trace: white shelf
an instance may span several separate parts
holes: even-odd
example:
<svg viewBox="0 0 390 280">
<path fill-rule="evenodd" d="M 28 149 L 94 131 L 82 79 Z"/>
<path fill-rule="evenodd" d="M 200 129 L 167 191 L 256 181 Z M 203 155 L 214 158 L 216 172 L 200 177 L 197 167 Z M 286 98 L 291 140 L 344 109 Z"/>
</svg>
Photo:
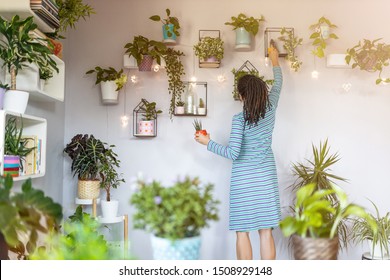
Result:
<svg viewBox="0 0 390 280">
<path fill-rule="evenodd" d="M 50 33 L 55 31 L 55 29 L 51 27 L 47 24 L 41 19 L 31 10 L 30 5 L 30 0 L 1 0 L 0 3 L 0 13 L 1 15 L 9 20 L 15 15 L 19 15 L 22 19 L 32 16 L 34 17 L 34 22 L 38 25 L 38 29 L 42 31 L 42 32 L 46 32 Z"/>
<path fill-rule="evenodd" d="M 106 224 L 119 223 L 123 221 L 124 221 L 125 217 L 126 216 L 109 217 L 110 218 L 99 216 L 98 215 L 97 219 L 99 223 Z"/>
<path fill-rule="evenodd" d="M 3 175 L 4 171 L 3 167 L 4 165 L 4 144 L 5 128 L 6 122 L 10 116 L 14 116 L 23 121 L 23 135 L 29 135 L 27 136 L 35 135 L 42 140 L 41 153 L 41 159 L 40 172 L 36 174 L 14 177 L 13 180 L 16 181 L 24 180 L 30 178 L 34 178 L 41 177 L 45 175 L 46 165 L 46 154 L 47 132 L 47 123 L 46 119 L 24 114 L 22 115 L 12 112 L 0 110 L 0 166 L 0 175 Z M 19 128 L 21 123 L 22 122 L 18 122 Z"/>
<path fill-rule="evenodd" d="M 93 205 L 93 199 L 81 199 L 76 197 L 75 200 L 75 204 L 80 205 Z M 100 202 L 100 198 L 98 198 L 97 200 L 96 198 L 96 203 L 99 204 Z"/>
</svg>

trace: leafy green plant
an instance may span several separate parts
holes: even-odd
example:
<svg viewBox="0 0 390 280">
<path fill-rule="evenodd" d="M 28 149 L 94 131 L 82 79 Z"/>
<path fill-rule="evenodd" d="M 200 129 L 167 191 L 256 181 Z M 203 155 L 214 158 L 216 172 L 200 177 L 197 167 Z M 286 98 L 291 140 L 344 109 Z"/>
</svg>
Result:
<svg viewBox="0 0 390 280">
<path fill-rule="evenodd" d="M 375 209 L 375 216 L 369 214 L 372 220 L 376 223 L 377 231 L 373 230 L 372 226 L 365 219 L 359 218 L 354 219 L 352 230 L 352 240 L 357 243 L 361 243 L 364 241 L 368 240 L 372 241 L 372 249 L 373 255 L 375 252 L 374 250 L 376 245 L 380 245 L 379 246 L 381 253 L 383 259 L 385 255 L 390 256 L 390 212 L 388 212 L 383 216 L 380 215 L 378 208 L 374 203 L 375 202 L 370 201 Z"/>
<path fill-rule="evenodd" d="M 55 60 L 51 57 L 52 53 L 51 48 L 52 45 L 50 41 L 45 39 L 31 37 L 29 33 L 38 27 L 33 21 L 33 16 L 29 17 L 21 21 L 18 15 L 14 15 L 11 21 L 7 21 L 0 16 L 0 34 L 4 35 L 4 39 L 0 41 L 0 57 L 3 61 L 3 67 L 6 67 L 11 76 L 11 89 L 16 90 L 16 78 L 18 71 L 28 66 L 28 63 L 37 63 L 38 68 L 51 69 L 54 71 L 59 72 Z"/>
<path fill-rule="evenodd" d="M 0 80 L 0 88 L 7 90 L 11 89 L 10 88 L 8 84 L 3 84 Z"/>
<path fill-rule="evenodd" d="M 180 36 L 180 31 L 179 33 L 180 25 L 179 21 L 177 17 L 173 17 L 172 18 L 170 9 L 167 8 L 166 11 L 166 18 L 163 18 L 158 15 L 154 15 L 149 18 L 150 19 L 157 22 L 161 21 L 164 25 L 173 24 L 173 32 L 176 36 Z M 165 28 L 167 31 L 168 36 L 171 37 L 172 35 L 173 34 L 169 31 L 169 27 L 166 26 Z"/>
<path fill-rule="evenodd" d="M 176 102 L 176 106 L 178 107 L 182 107 L 185 106 L 185 102 L 181 100 L 180 100 Z"/>
<path fill-rule="evenodd" d="M 265 79 L 265 77 L 264 76 L 260 76 L 259 72 L 255 69 L 249 69 L 243 70 L 245 69 L 239 70 L 233 68 L 231 72 L 233 73 L 234 77 L 233 91 L 232 93 L 234 100 L 240 100 L 239 95 L 237 88 L 237 85 L 240 78 L 246 75 L 254 75 L 258 77 L 264 81 L 268 86 L 273 85 L 274 80 L 272 79 Z"/>
<path fill-rule="evenodd" d="M 331 32 L 331 29 L 337 28 L 337 26 L 330 22 L 330 20 L 324 17 L 321 17 L 316 24 L 314 24 L 309 27 L 314 32 L 310 35 L 310 39 L 314 40 L 313 41 L 312 44 L 315 48 L 316 49 L 311 52 L 317 57 L 322 58 L 326 55 L 324 51 L 327 45 L 327 41 L 329 38 L 332 39 L 338 39 L 338 36 L 334 33 Z M 329 35 L 324 37 L 323 33 L 321 30 L 322 26 L 325 26 L 330 29 L 329 34 Z"/>
<path fill-rule="evenodd" d="M 41 80 L 47 80 L 51 79 L 54 75 L 53 71 L 51 69 L 47 68 L 40 68 L 39 71 L 39 76 Z"/>
<path fill-rule="evenodd" d="M 211 184 L 202 185 L 198 178 L 191 178 L 187 176 L 184 180 L 179 180 L 170 187 L 163 187 L 160 182 L 155 181 L 148 183 L 142 180 L 138 180 L 138 191 L 132 195 L 130 203 L 137 209 L 133 217 L 134 228 L 139 229 L 143 229 L 159 237 L 175 240 L 199 235 L 201 229 L 209 226 L 209 221 L 216 221 L 219 219 L 217 205 L 219 201 L 213 198 L 213 192 L 214 186 Z"/>
<path fill-rule="evenodd" d="M 236 17 L 234 16 L 231 17 L 231 22 L 225 22 L 225 25 L 229 25 L 234 27 L 233 30 L 235 30 L 238 28 L 243 28 L 254 36 L 258 33 L 259 27 L 261 22 L 265 20 L 263 16 L 260 16 L 260 18 L 248 17 L 245 14 L 241 13 Z"/>
<path fill-rule="evenodd" d="M 380 43 L 381 38 L 371 41 L 364 38 L 363 42 L 359 41 L 359 43 L 353 47 L 347 50 L 346 62 L 349 64 L 353 61 L 352 68 L 358 67 L 362 70 L 370 72 L 379 72 L 378 79 L 376 80 L 376 84 L 379 84 L 383 82 L 390 83 L 390 78 L 382 78 L 381 75 L 384 67 L 389 66 L 390 56 L 390 44 Z"/>
<path fill-rule="evenodd" d="M 205 104 L 203 99 L 201 98 L 199 98 L 199 108 L 205 108 Z"/>
<path fill-rule="evenodd" d="M 223 46 L 224 42 L 218 37 L 214 37 L 206 36 L 201 38 L 199 42 L 193 47 L 195 52 L 196 57 L 197 56 L 201 59 L 206 60 L 207 58 L 214 57 L 218 60 L 220 61 L 224 56 L 224 48 Z"/>
<path fill-rule="evenodd" d="M 17 254 L 18 259 L 26 259 L 30 253 L 34 251 L 37 245 L 39 234 L 46 234 L 53 230 L 57 230 L 62 217 L 62 208 L 60 204 L 56 203 L 49 197 L 45 196 L 43 191 L 34 189 L 31 183 L 31 179 L 26 180 L 22 185 L 21 191 L 15 193 L 12 189 L 13 185 L 13 181 L 12 177 L 8 175 L 7 177 L 0 177 L 0 233 L 4 238 L 6 246 L 1 246 L 2 250 L 4 247 Z M 27 236 L 27 243 L 23 242 Z"/>
<path fill-rule="evenodd" d="M 303 39 L 295 36 L 294 37 L 294 33 L 292 29 L 288 29 L 284 27 L 283 27 L 280 32 L 282 36 L 281 35 L 278 39 L 283 42 L 283 48 L 287 51 L 287 55 L 286 58 L 290 63 L 290 67 L 296 72 L 299 70 L 302 64 L 302 61 L 299 61 L 297 56 L 295 54 L 295 50 L 298 46 L 303 44 L 302 43 Z"/>
<path fill-rule="evenodd" d="M 60 20 L 60 24 L 59 31 L 66 31 L 68 27 L 75 28 L 75 24 L 82 18 L 86 21 L 86 18 L 91 16 L 91 14 L 95 14 L 94 10 L 89 4 L 84 4 L 82 0 L 56 0 L 59 10 L 58 15 Z"/>
<path fill-rule="evenodd" d="M 156 60 L 159 65 L 161 65 L 161 58 L 165 55 L 167 47 L 163 43 L 153 40 L 151 40 L 141 35 L 137 36 L 134 36 L 133 41 L 126 44 L 125 47 L 126 50 L 125 53 L 135 58 L 139 67 L 142 60 L 145 55 L 150 55 Z"/>
<path fill-rule="evenodd" d="M 165 69 L 168 77 L 168 91 L 171 96 L 169 113 L 171 118 L 174 113 L 175 109 L 175 104 L 176 100 L 181 100 L 181 95 L 184 91 L 185 86 L 181 78 L 185 75 L 184 67 L 180 57 L 185 55 L 183 52 L 175 50 L 172 48 L 167 48 L 164 58 L 166 65 Z"/>
<path fill-rule="evenodd" d="M 377 228 L 375 223 L 367 212 L 360 206 L 348 202 L 346 193 L 338 186 L 331 184 L 331 189 L 318 189 L 315 183 L 311 183 L 301 187 L 296 193 L 296 199 L 293 216 L 286 216 L 280 223 L 280 227 L 283 233 L 287 237 L 295 234 L 302 237 L 319 238 L 333 238 L 338 235 L 340 223 L 351 216 L 359 217 L 367 221 L 375 233 Z M 333 193 L 340 203 L 334 206 L 327 197 Z"/>
<path fill-rule="evenodd" d="M 96 68 L 87 71 L 86 74 L 89 74 L 96 73 L 96 80 L 95 84 L 98 84 L 102 82 L 113 81 L 114 81 L 117 87 L 116 90 L 117 91 L 121 90 L 126 83 L 127 81 L 127 75 L 123 73 L 123 69 L 117 70 L 112 67 L 104 68 L 102 68 L 98 66 L 94 67 Z"/>
<path fill-rule="evenodd" d="M 143 119 L 147 121 L 154 120 L 157 118 L 157 114 L 163 113 L 162 112 L 162 110 L 156 110 L 156 102 L 150 102 L 143 98 L 142 100 L 141 98 L 141 104 L 140 108 L 143 112 Z"/>
</svg>

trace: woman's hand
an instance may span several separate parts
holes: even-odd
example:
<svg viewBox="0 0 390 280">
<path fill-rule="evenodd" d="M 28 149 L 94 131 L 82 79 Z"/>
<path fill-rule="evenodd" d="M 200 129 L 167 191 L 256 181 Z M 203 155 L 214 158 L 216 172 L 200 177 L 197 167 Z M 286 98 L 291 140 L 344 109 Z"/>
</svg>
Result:
<svg viewBox="0 0 390 280">
<path fill-rule="evenodd" d="M 279 66 L 279 53 L 277 49 L 272 45 L 268 48 L 268 54 L 270 59 L 273 66 Z"/>
<path fill-rule="evenodd" d="M 195 137 L 194 138 L 197 142 L 201 144 L 206 145 L 209 143 L 210 139 L 210 134 L 204 135 L 200 133 L 195 133 Z"/>
</svg>

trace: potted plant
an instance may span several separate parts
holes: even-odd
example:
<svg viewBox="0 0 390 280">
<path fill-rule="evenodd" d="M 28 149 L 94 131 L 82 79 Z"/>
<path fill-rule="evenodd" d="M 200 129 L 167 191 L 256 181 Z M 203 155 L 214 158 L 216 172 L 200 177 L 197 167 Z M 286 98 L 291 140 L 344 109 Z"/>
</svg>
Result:
<svg viewBox="0 0 390 280">
<path fill-rule="evenodd" d="M 302 61 L 299 61 L 297 56 L 295 54 L 295 50 L 298 46 L 303 44 L 302 43 L 303 39 L 295 36 L 294 35 L 293 29 L 288 29 L 284 27 L 283 27 L 280 32 L 281 36 L 278 39 L 283 42 L 283 48 L 287 51 L 287 55 L 286 58 L 290 63 L 290 67 L 296 72 L 299 70 L 302 64 Z"/>
<path fill-rule="evenodd" d="M 296 201 L 293 208 L 294 210 L 293 215 L 285 217 L 279 224 L 283 234 L 287 237 L 292 236 L 292 244 L 294 252 L 294 258 L 300 260 L 333 260 L 337 259 L 339 244 L 339 239 L 338 234 L 341 222 L 352 216 L 359 217 L 365 219 L 375 233 L 376 231 L 376 224 L 364 209 L 356 204 L 348 203 L 347 195 L 341 188 L 331 183 L 330 189 L 319 189 L 315 183 L 311 183 L 301 187 L 296 193 Z M 332 194 L 340 203 L 334 204 L 327 198 Z"/>
<path fill-rule="evenodd" d="M 154 59 L 156 60 L 159 65 L 161 65 L 161 59 L 166 51 L 166 47 L 163 43 L 154 40 L 150 40 L 144 36 L 138 35 L 140 36 L 134 36 L 133 41 L 126 44 L 125 47 L 126 51 L 124 53 L 135 58 L 137 62 L 137 66 L 139 67 L 139 71 L 151 71 L 152 64 Z"/>
<path fill-rule="evenodd" d="M 357 243 L 362 243 L 368 241 L 370 245 L 370 259 L 390 259 L 390 212 L 387 212 L 386 215 L 382 216 L 380 214 L 377 206 L 371 200 L 371 202 L 375 209 L 375 216 L 369 214 L 374 222 L 375 221 L 377 227 L 377 231 L 373 230 L 370 223 L 368 223 L 366 219 L 358 218 L 354 219 L 352 230 L 352 240 Z"/>
<path fill-rule="evenodd" d="M 185 113 L 185 102 L 181 100 L 180 100 L 176 102 L 176 105 L 175 112 L 177 115 L 181 115 Z"/>
<path fill-rule="evenodd" d="M 4 260 L 9 258 L 9 251 L 15 253 L 18 259 L 27 259 L 29 255 L 36 249 L 38 242 L 38 235 L 44 234 L 54 230 L 58 230 L 62 217 L 62 209 L 61 205 L 53 201 L 50 197 L 46 196 L 42 190 L 38 190 L 33 188 L 31 183 L 31 179 L 24 181 L 21 188 L 16 191 L 13 190 L 13 178 L 9 175 L 5 177 L 0 176 L 0 195 L 1 199 L 0 208 L 0 259 Z"/>
<path fill-rule="evenodd" d="M 257 69 L 253 68 L 254 69 L 248 69 L 250 68 L 245 69 L 241 67 L 241 68 L 237 70 L 238 69 L 233 68 L 231 72 L 233 73 L 234 77 L 233 91 L 232 94 L 234 100 L 239 101 L 240 99 L 239 94 L 237 88 L 238 81 L 241 77 L 249 74 L 250 75 L 254 75 L 265 81 L 267 85 L 272 85 L 274 81 L 273 79 L 269 80 L 267 78 L 266 80 L 264 76 L 260 76 L 260 75 Z"/>
<path fill-rule="evenodd" d="M 205 105 L 203 98 L 199 98 L 199 105 L 197 111 L 198 109 L 198 114 L 200 115 L 204 115 L 206 114 L 206 110 Z"/>
<path fill-rule="evenodd" d="M 220 62 L 224 56 L 224 42 L 218 37 L 214 37 L 206 36 L 201 38 L 199 42 L 194 46 L 195 55 L 199 57 L 200 61 L 200 67 L 212 67 L 216 68 L 219 67 Z"/>
<path fill-rule="evenodd" d="M 330 22 L 330 20 L 324 17 L 321 17 L 316 24 L 314 24 L 309 27 L 313 32 L 310 36 L 310 40 L 311 38 L 313 40 L 312 44 L 315 48 L 312 52 L 316 57 L 322 58 L 326 55 L 324 51 L 327 45 L 327 40 L 330 39 L 338 39 L 338 36 L 334 33 L 332 33 L 332 29 L 337 27 L 337 26 Z"/>
<path fill-rule="evenodd" d="M 194 118 L 193 125 L 195 129 L 196 133 L 196 134 L 200 134 L 207 135 L 207 130 L 206 130 L 202 128 L 202 124 L 201 120 L 195 119 Z"/>
<path fill-rule="evenodd" d="M 27 147 L 28 138 L 23 137 L 23 121 L 20 117 L 21 123 L 20 128 L 18 128 L 17 117 L 12 116 L 7 119 L 5 127 L 4 138 L 4 175 L 10 174 L 13 177 L 18 177 L 20 168 L 23 172 L 23 165 L 22 163 L 25 157 L 37 147 Z"/>
<path fill-rule="evenodd" d="M 166 43 L 176 43 L 177 37 L 180 36 L 179 28 L 180 30 L 180 24 L 178 18 L 176 17 L 171 16 L 171 11 L 167 7 L 166 12 L 166 18 L 162 18 L 158 15 L 154 15 L 149 18 L 150 19 L 157 22 L 162 22 L 163 24 L 162 30 L 163 32 L 163 42 Z"/>
<path fill-rule="evenodd" d="M 138 190 L 132 196 L 130 202 L 135 208 L 135 212 L 133 218 L 133 224 L 135 229 L 144 229 L 152 234 L 152 242 L 154 259 L 199 259 L 200 235 L 202 229 L 209 226 L 210 221 L 216 221 L 219 219 L 217 205 L 219 201 L 213 198 L 214 185 L 210 184 L 203 185 L 198 178 L 191 178 L 187 176 L 185 179 L 179 180 L 169 187 L 165 187 L 159 182 L 154 180 L 148 184 L 144 180 L 138 179 Z"/>
<path fill-rule="evenodd" d="M 345 59 L 348 64 L 352 63 L 352 68 L 358 67 L 362 70 L 370 72 L 379 72 L 376 84 L 385 83 L 390 83 L 390 78 L 382 78 L 381 74 L 384 68 L 389 65 L 390 57 L 390 45 L 385 43 L 380 43 L 381 38 L 372 41 L 365 39 L 353 47 L 347 50 L 347 54 Z"/>
<path fill-rule="evenodd" d="M 4 39 L 0 41 L 0 59 L 4 61 L 2 66 L 6 68 L 10 75 L 11 83 L 10 89 L 6 92 L 4 100 L 4 109 L 24 114 L 28 103 L 29 93 L 24 91 L 17 91 L 16 78 L 19 71 L 27 67 L 28 64 L 35 63 L 39 68 L 43 67 L 58 71 L 55 60 L 51 57 L 52 53 L 49 40 L 34 38 L 29 35 L 30 32 L 37 28 L 37 26 L 33 21 L 33 16 L 29 17 L 23 20 L 20 20 L 19 16 L 15 15 L 10 22 L 0 17 L 0 34 L 4 36 Z M 37 84 L 39 80 L 37 71 Z"/>
<path fill-rule="evenodd" d="M 99 174 L 101 162 L 101 155 L 104 154 L 106 149 L 103 142 L 92 135 L 84 134 L 76 134 L 66 146 L 63 151 L 65 153 L 69 156 L 72 161 L 71 166 L 71 173 L 78 178 L 78 199 L 94 199 L 99 197 L 100 191 L 100 174 Z"/>
<path fill-rule="evenodd" d="M 156 109 L 156 102 L 150 102 L 143 98 L 142 100 L 141 98 L 141 104 L 140 109 L 142 113 L 142 119 L 138 124 L 138 134 L 143 135 L 154 135 L 155 131 L 155 123 L 157 118 L 157 114 L 163 113 L 162 112 L 162 111 Z"/>
<path fill-rule="evenodd" d="M 166 65 L 165 69 L 168 77 L 168 91 L 171 96 L 169 113 L 171 118 L 175 111 L 175 103 L 177 100 L 181 100 L 181 96 L 184 91 L 185 86 L 182 80 L 183 75 L 185 75 L 184 68 L 183 64 L 181 60 L 181 56 L 185 56 L 183 52 L 176 50 L 172 48 L 167 48 L 164 58 Z"/>
<path fill-rule="evenodd" d="M 104 68 L 97 66 L 95 68 L 90 70 L 85 73 L 88 74 L 96 73 L 96 79 L 95 84 L 100 84 L 101 86 L 102 100 L 103 104 L 118 104 L 118 94 L 119 92 L 127 82 L 127 75 L 123 73 L 123 69 L 117 70 L 112 67 Z"/>
<path fill-rule="evenodd" d="M 258 32 L 260 24 L 265 20 L 263 16 L 260 16 L 260 18 L 248 17 L 245 14 L 241 13 L 237 17 L 233 16 L 231 18 L 231 22 L 225 22 L 225 25 L 229 25 L 234 27 L 233 30 L 236 30 L 236 36 L 235 49 L 241 49 L 243 50 L 251 48 L 251 40 L 252 42 L 251 35 L 255 37 Z"/>
<path fill-rule="evenodd" d="M 100 187 L 105 189 L 106 193 L 106 200 L 102 200 L 101 202 L 102 216 L 105 218 L 112 218 L 117 216 L 117 213 L 119 204 L 118 200 L 111 199 L 111 188 L 116 189 L 120 184 L 126 182 L 122 177 L 121 179 L 122 174 L 118 174 L 116 169 L 119 168 L 120 161 L 117 154 L 113 151 L 114 145 L 109 146 L 105 145 L 104 152 L 100 154 L 100 161 L 99 172 L 101 180 Z"/>
</svg>

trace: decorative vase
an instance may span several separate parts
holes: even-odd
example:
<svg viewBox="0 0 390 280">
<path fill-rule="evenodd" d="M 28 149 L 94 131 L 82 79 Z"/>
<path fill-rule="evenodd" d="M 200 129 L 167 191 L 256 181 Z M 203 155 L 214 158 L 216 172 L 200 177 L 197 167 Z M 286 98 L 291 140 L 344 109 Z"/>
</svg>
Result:
<svg viewBox="0 0 390 280">
<path fill-rule="evenodd" d="M 163 42 L 166 43 L 171 44 L 175 44 L 176 42 L 177 37 L 175 33 L 173 32 L 174 28 L 174 25 L 172 24 L 166 24 L 162 26 L 163 34 Z"/>
<path fill-rule="evenodd" d="M 139 71 L 151 71 L 151 70 L 153 63 L 153 57 L 150 55 L 144 55 L 142 60 L 138 67 Z"/>
<path fill-rule="evenodd" d="M 138 128 L 138 134 L 143 135 L 154 135 L 155 131 L 155 129 L 154 120 L 148 120 L 150 121 L 141 120 L 143 121 L 139 121 Z"/>
<path fill-rule="evenodd" d="M 294 258 L 297 260 L 337 260 L 339 241 L 337 236 L 332 239 L 326 238 L 303 238 L 297 235 L 293 235 L 292 240 L 293 247 L 294 251 Z"/>
<path fill-rule="evenodd" d="M 152 235 L 151 240 L 153 251 L 153 258 L 156 260 L 198 260 L 200 255 L 201 237 L 199 236 L 181 239 L 172 241 L 168 239 L 162 238 Z"/>
<path fill-rule="evenodd" d="M 117 217 L 118 210 L 119 204 L 119 202 L 120 201 L 111 199 L 110 201 L 105 200 L 101 200 L 101 204 L 102 216 L 105 218 L 113 218 Z"/>
<path fill-rule="evenodd" d="M 175 108 L 175 113 L 179 115 L 181 114 L 185 114 L 185 107 L 183 106 L 179 106 Z"/>
<path fill-rule="evenodd" d="M 116 91 L 117 87 L 115 81 L 106 81 L 100 83 L 101 87 L 102 99 L 102 103 L 105 104 L 118 104 L 118 91 Z"/>
<path fill-rule="evenodd" d="M 80 180 L 79 178 L 78 183 L 78 198 L 81 199 L 91 199 L 98 198 L 100 194 L 100 181 L 98 180 Z"/>
<path fill-rule="evenodd" d="M 185 105 L 186 103 L 185 109 L 185 113 L 188 114 L 196 114 L 196 109 L 197 107 L 195 102 L 199 99 L 198 98 L 197 93 L 195 89 L 196 85 L 195 83 L 189 83 L 188 85 L 186 94 L 185 99 Z"/>
<path fill-rule="evenodd" d="M 4 176 L 10 175 L 13 177 L 17 177 L 19 176 L 20 162 L 20 157 L 15 155 L 4 155 L 4 173 L 3 171 Z"/>
<path fill-rule="evenodd" d="M 240 50 L 249 50 L 251 47 L 251 37 L 249 32 L 245 30 L 244 26 L 236 29 L 236 36 L 235 49 Z"/>
<path fill-rule="evenodd" d="M 27 106 L 29 97 L 29 93 L 25 91 L 15 90 L 7 90 L 4 96 L 3 109 L 7 111 L 11 111 L 16 113 L 23 114 L 25 113 Z"/>
</svg>

